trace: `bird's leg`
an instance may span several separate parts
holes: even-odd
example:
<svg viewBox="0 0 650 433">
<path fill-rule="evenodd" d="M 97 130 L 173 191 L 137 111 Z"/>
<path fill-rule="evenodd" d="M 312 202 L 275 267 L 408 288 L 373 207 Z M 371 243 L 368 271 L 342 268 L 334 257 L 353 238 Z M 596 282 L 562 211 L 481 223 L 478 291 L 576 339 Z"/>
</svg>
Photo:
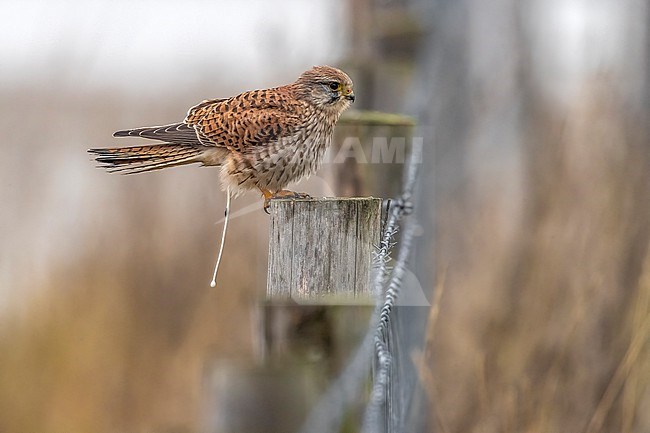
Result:
<svg viewBox="0 0 650 433">
<path fill-rule="evenodd" d="M 266 189 L 260 188 L 261 191 L 264 197 L 264 211 L 269 215 L 270 200 L 278 198 L 297 199 L 303 199 L 310 198 L 309 194 L 287 190 L 281 190 L 274 193 Z"/>
<path fill-rule="evenodd" d="M 264 200 L 263 208 L 266 213 L 269 214 L 270 200 L 273 196 L 272 192 L 268 190 L 263 188 L 259 188 L 263 194 Z"/>
</svg>

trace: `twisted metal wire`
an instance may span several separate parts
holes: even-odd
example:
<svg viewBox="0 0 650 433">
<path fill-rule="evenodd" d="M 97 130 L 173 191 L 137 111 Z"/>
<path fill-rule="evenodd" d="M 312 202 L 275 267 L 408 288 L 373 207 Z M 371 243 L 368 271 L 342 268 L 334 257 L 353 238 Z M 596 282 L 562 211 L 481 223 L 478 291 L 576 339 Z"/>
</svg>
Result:
<svg viewBox="0 0 650 433">
<path fill-rule="evenodd" d="M 391 374 L 394 358 L 390 345 L 391 337 L 390 329 L 392 314 L 403 284 L 403 279 L 413 240 L 414 222 L 412 218 L 407 218 L 402 225 L 403 232 L 396 261 L 386 285 L 382 285 L 374 289 L 384 291 L 383 301 L 380 305 L 378 321 L 374 331 L 373 341 L 374 345 L 374 359 L 375 371 L 371 393 L 364 417 L 362 432 L 375 433 L 384 431 L 393 432 L 399 420 L 395 420 L 395 414 L 390 403 L 390 391 L 393 384 Z M 388 238 L 393 238 L 402 219 L 413 212 L 413 204 L 411 200 L 416 182 L 418 171 L 418 161 L 421 161 L 421 148 L 413 147 L 405 175 L 402 194 L 391 207 L 392 211 L 386 228 L 392 231 L 385 230 L 382 242 Z M 387 257 L 383 257 L 384 265 Z"/>
<path fill-rule="evenodd" d="M 370 369 L 369 359 L 373 359 L 374 371 L 371 395 L 365 412 L 362 431 L 374 433 L 384 431 L 393 433 L 396 422 L 391 421 L 394 416 L 389 401 L 391 381 L 391 368 L 394 357 L 390 349 L 390 328 L 392 313 L 402 287 L 404 273 L 412 245 L 414 221 L 408 218 L 405 222 L 396 262 L 390 271 L 389 264 L 396 237 L 403 218 L 411 213 L 413 209 L 412 198 L 418 175 L 418 165 L 422 158 L 420 147 L 412 147 L 404 176 L 402 193 L 397 199 L 388 201 L 387 217 L 382 230 L 380 242 L 374 256 L 374 266 L 373 291 L 376 303 L 366 334 L 352 358 L 312 411 L 300 431 L 302 433 L 327 433 L 339 431 L 348 408 L 358 399 Z"/>
</svg>

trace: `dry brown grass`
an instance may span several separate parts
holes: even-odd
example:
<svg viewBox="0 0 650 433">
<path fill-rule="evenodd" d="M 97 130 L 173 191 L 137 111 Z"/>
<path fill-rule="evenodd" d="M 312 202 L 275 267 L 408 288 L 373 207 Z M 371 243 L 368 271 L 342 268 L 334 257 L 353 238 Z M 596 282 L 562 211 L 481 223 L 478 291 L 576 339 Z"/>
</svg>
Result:
<svg viewBox="0 0 650 433">
<path fill-rule="evenodd" d="M 426 368 L 421 372 L 426 381 L 432 405 L 432 424 L 447 433 L 460 432 L 644 432 L 650 429 L 648 385 L 650 381 L 650 257 L 648 251 L 650 211 L 649 154 L 644 126 L 645 113 L 636 112 L 607 90 L 611 83 L 596 81 L 566 115 L 559 115 L 538 103 L 528 105 L 523 195 L 515 207 L 503 205 L 508 199 L 498 179 L 470 179 L 464 194 L 449 200 L 441 208 L 439 259 L 440 269 L 445 269 L 444 293 L 427 349 Z"/>
<path fill-rule="evenodd" d="M 137 101 L 118 94 L 75 95 L 70 89 L 40 94 L 36 89 L 4 91 L 2 99 L 14 101 L 11 107 L 3 105 L 0 112 L 4 135 L 2 143 L 3 212 L 0 221 L 3 260 L 10 265 L 3 277 L 9 286 L 3 288 L 11 302 L 0 320 L 0 432 L 55 432 L 196 432 L 202 403 L 201 382 L 204 369 L 216 356 L 229 359 L 249 359 L 253 350 L 251 308 L 264 285 L 266 265 L 266 216 L 260 211 L 232 221 L 219 287 L 211 290 L 209 283 L 218 245 L 219 227 L 216 223 L 224 213 L 215 170 L 188 169 L 134 177 L 110 176 L 96 169 L 85 153 L 87 147 L 112 144 L 111 133 L 116 128 L 175 119 L 200 96 L 165 100 L 165 107 L 156 101 Z M 40 130 L 10 127 L 22 123 L 27 111 Z M 252 197 L 237 201 L 236 208 L 252 203 Z M 38 141 L 34 137 L 49 137 L 47 143 Z"/>
</svg>

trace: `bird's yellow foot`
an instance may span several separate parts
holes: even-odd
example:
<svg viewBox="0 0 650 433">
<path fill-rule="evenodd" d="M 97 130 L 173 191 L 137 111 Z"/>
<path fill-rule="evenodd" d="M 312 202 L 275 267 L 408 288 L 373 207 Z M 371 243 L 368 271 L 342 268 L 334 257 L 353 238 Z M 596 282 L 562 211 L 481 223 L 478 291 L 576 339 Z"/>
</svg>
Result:
<svg viewBox="0 0 650 433">
<path fill-rule="evenodd" d="M 283 190 L 272 193 L 263 190 L 264 198 L 264 211 L 269 215 L 270 201 L 273 199 L 304 199 L 312 197 L 305 193 L 291 191 L 289 190 Z"/>
</svg>

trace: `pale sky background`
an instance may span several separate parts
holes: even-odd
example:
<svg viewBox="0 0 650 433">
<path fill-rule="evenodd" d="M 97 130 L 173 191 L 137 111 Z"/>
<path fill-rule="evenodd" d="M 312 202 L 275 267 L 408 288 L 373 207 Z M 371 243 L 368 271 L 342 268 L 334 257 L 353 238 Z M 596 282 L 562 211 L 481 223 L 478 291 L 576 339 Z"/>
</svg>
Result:
<svg viewBox="0 0 650 433">
<path fill-rule="evenodd" d="M 220 79 L 240 83 L 252 77 L 268 76 L 270 80 L 288 70 L 300 71 L 311 65 L 334 60 L 344 54 L 345 26 L 340 24 L 347 22 L 339 1 L 325 0 L 293 0 L 271 1 L 254 0 L 230 1 L 212 1 L 192 0 L 179 2 L 147 0 L 136 1 L 76 0 L 52 1 L 42 0 L 2 1 L 3 24 L 0 28 L 0 82 L 4 85 L 13 85 L 39 79 L 43 73 L 57 77 L 57 73 L 81 87 L 104 86 L 137 86 L 143 91 L 154 92 L 171 79 L 180 86 L 205 77 L 201 74 L 222 72 Z"/>
</svg>

